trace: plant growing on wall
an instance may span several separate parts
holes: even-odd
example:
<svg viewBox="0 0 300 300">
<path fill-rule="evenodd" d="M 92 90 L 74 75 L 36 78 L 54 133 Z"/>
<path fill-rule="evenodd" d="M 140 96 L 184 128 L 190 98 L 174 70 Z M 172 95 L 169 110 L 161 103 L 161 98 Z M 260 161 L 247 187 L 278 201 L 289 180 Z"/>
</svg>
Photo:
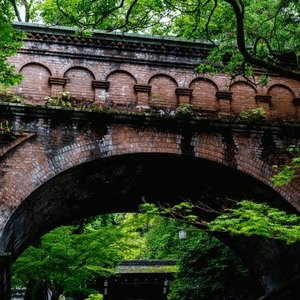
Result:
<svg viewBox="0 0 300 300">
<path fill-rule="evenodd" d="M 54 99 L 48 96 L 44 97 L 46 107 L 57 107 L 68 108 L 72 107 L 72 103 L 69 101 L 71 98 L 71 94 L 67 91 L 62 91 L 64 92 L 60 92 L 56 98 L 54 98 Z"/>
<path fill-rule="evenodd" d="M 0 123 L 0 132 L 6 133 L 10 133 L 9 134 L 13 132 L 14 127 L 11 125 L 10 124 L 8 120 L 4 120 L 6 121 Z"/>
<path fill-rule="evenodd" d="M 9 88 L 5 86 L 0 84 L 0 100 L 1 102 L 16 103 L 22 103 L 23 101 L 24 100 L 20 97 L 15 95 L 13 91 Z"/>
<path fill-rule="evenodd" d="M 240 113 L 240 116 L 242 120 L 254 121 L 258 121 L 264 119 L 266 114 L 266 112 L 264 108 L 258 107 L 256 108 L 247 110 Z"/>
</svg>

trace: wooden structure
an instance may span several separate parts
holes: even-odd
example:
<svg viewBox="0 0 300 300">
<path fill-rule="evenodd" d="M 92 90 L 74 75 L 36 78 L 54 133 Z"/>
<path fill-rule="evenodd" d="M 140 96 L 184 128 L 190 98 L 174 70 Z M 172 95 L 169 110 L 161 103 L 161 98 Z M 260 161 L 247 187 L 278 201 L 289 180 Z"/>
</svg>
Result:
<svg viewBox="0 0 300 300">
<path fill-rule="evenodd" d="M 99 290 L 104 296 L 103 300 L 166 300 L 169 289 L 169 283 L 173 278 L 173 273 L 176 269 L 176 261 L 172 260 L 133 260 L 129 261 L 122 261 L 117 270 L 117 274 L 101 281 Z"/>
</svg>

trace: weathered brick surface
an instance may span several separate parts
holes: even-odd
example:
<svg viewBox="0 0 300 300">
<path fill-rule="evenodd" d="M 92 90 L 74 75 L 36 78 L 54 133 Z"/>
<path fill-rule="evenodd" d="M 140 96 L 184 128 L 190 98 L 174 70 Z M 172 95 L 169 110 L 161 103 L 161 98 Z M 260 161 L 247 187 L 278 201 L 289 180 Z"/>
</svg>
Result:
<svg viewBox="0 0 300 300">
<path fill-rule="evenodd" d="M 75 103 L 86 100 L 90 103 L 105 103 L 109 106 L 135 108 L 138 104 L 135 85 L 151 85 L 147 101 L 143 100 L 141 104 L 173 110 L 179 105 L 179 96 L 176 92 L 177 88 L 191 89 L 191 96 L 182 99 L 182 103 L 191 103 L 195 111 L 221 116 L 226 113 L 238 114 L 245 110 L 261 106 L 270 112 L 267 116 L 276 119 L 298 119 L 297 105 L 292 101 L 300 96 L 300 86 L 298 82 L 276 76 L 271 77 L 269 84 L 265 87 L 254 85 L 238 77 L 233 81 L 226 74 L 219 74 L 207 79 L 193 71 L 195 67 L 201 63 L 208 51 L 203 44 L 194 44 L 182 41 L 153 38 L 109 34 L 95 35 L 93 39 L 85 39 L 73 37 L 73 31 L 65 29 L 52 29 L 53 35 L 49 34 L 49 29 L 38 27 L 25 27 L 30 33 L 24 47 L 17 56 L 10 59 L 16 66 L 18 71 L 23 72 L 26 78 L 16 89 L 16 93 L 25 97 L 26 101 L 42 104 L 44 96 L 56 95 L 61 88 L 70 92 Z M 222 99 L 218 99 L 216 93 L 225 91 L 232 92 L 232 101 L 225 105 Z M 64 86 L 50 85 L 48 80 L 50 76 L 68 79 Z M 93 79 L 109 83 L 109 87 L 100 93 L 93 85 Z M 270 103 L 262 105 L 254 99 L 256 95 L 271 96 Z M 259 75 L 255 75 L 254 82 L 259 83 Z"/>
<path fill-rule="evenodd" d="M 54 109 L 34 108 L 0 105 L 0 121 L 9 120 L 16 132 L 21 125 L 26 133 L 16 135 L 15 142 L 4 137 L 0 150 L 0 251 L 11 251 L 14 259 L 36 237 L 53 227 L 83 217 L 99 213 L 136 210 L 144 194 L 154 201 L 180 199 L 188 197 L 205 201 L 221 210 L 228 198 L 252 197 L 287 209 L 300 211 L 299 193 L 300 181 L 296 180 L 290 185 L 274 189 L 269 179 L 274 173 L 273 164 L 284 165 L 289 159 L 285 150 L 289 144 L 299 144 L 300 132 L 296 126 L 291 128 L 230 122 L 156 117 L 132 115 L 111 115 Z M 207 53 L 183 42 L 110 35 L 93 39 L 80 39 L 72 37 L 68 30 L 57 30 L 52 34 L 43 32 L 43 28 L 32 29 L 25 46 L 12 61 L 27 77 L 16 90 L 26 101 L 40 104 L 44 96 L 56 96 L 60 91 L 69 90 L 75 102 L 99 103 L 131 110 L 145 105 L 173 110 L 181 103 L 190 103 L 196 112 L 218 116 L 229 112 L 237 114 L 247 109 L 263 105 L 272 118 L 291 119 L 300 118 L 299 107 L 300 88 L 297 82 L 274 76 L 267 87 L 253 86 L 239 78 L 231 84 L 228 76 L 221 74 L 205 79 L 193 70 Z M 266 291 L 270 291 L 290 277 L 291 272 L 296 272 L 299 264 L 294 262 L 295 254 L 289 251 L 291 266 L 286 261 L 286 267 L 277 266 L 278 257 L 288 250 L 281 245 L 270 255 L 273 244 L 248 239 L 232 242 L 249 261 Z M 266 248 L 260 252 L 261 245 Z"/>
<path fill-rule="evenodd" d="M 1 228 L 0 251 L 12 251 L 14 258 L 30 243 L 31 239 L 52 227 L 90 214 L 136 209 L 143 195 L 147 195 L 147 199 L 157 199 L 171 201 L 175 197 L 195 197 L 219 208 L 223 206 L 227 198 L 252 197 L 285 208 L 292 206 L 299 211 L 299 180 L 289 186 L 273 189 L 269 179 L 274 173 L 273 164 L 284 164 L 288 159 L 285 150 L 288 145 L 299 141 L 300 133 L 296 128 L 289 130 L 277 127 L 257 126 L 229 123 L 187 120 L 121 115 L 110 117 L 104 114 L 46 109 L 23 108 L 10 106 L 15 112 L 9 112 L 6 106 L 1 106 L 1 120 L 8 118 L 16 130 L 22 125 L 26 132 L 18 135 L 16 140 L 2 148 L 0 186 L 0 224 Z M 245 247 L 238 243 L 243 253 L 247 252 L 252 265 L 265 288 L 270 291 L 276 286 L 275 281 L 283 282 L 290 272 L 281 271 L 279 276 L 275 265 L 267 271 L 273 274 L 266 279 L 261 275 L 262 264 L 271 266 L 273 257 L 266 258 L 254 247 L 255 242 L 249 240 L 249 247 Z"/>
</svg>

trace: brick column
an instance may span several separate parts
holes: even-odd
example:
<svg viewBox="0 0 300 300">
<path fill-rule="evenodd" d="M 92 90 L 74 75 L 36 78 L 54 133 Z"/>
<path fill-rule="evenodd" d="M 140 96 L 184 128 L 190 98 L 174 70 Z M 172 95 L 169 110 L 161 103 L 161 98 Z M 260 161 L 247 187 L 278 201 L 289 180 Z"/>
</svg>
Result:
<svg viewBox="0 0 300 300">
<path fill-rule="evenodd" d="M 63 77 L 49 77 L 48 81 L 51 87 L 51 92 L 50 96 L 53 98 L 57 97 L 59 93 L 63 92 L 65 84 L 66 84 L 67 80 L 67 78 Z"/>
<path fill-rule="evenodd" d="M 299 119 L 300 119 L 300 98 L 295 98 L 294 97 L 293 102 L 296 108 L 296 118 Z"/>
<path fill-rule="evenodd" d="M 221 92 L 216 92 L 216 96 L 219 102 L 219 112 L 221 115 L 226 113 L 230 113 L 231 109 L 232 92 L 223 91 L 225 92 L 219 91 Z"/>
<path fill-rule="evenodd" d="M 194 89 L 184 88 L 176 88 L 176 93 L 178 96 L 179 104 L 191 104 L 191 97 L 193 90 Z"/>
<path fill-rule="evenodd" d="M 109 81 L 101 81 L 93 80 L 92 82 L 92 86 L 95 90 L 95 102 L 102 104 L 105 104 L 105 102 L 107 98 L 107 91 L 109 87 L 110 83 Z"/>
<path fill-rule="evenodd" d="M 11 257 L 10 253 L 0 252 L 0 299 L 3 300 L 10 300 L 11 298 Z"/>
<path fill-rule="evenodd" d="M 263 108 L 266 112 L 266 117 L 268 118 L 270 114 L 270 108 L 271 100 L 272 96 L 264 95 L 257 95 L 256 94 L 255 99 L 257 103 L 257 106 Z"/>
<path fill-rule="evenodd" d="M 134 85 L 134 88 L 137 94 L 137 106 L 144 107 L 148 107 L 149 94 L 150 94 L 152 85 Z"/>
</svg>

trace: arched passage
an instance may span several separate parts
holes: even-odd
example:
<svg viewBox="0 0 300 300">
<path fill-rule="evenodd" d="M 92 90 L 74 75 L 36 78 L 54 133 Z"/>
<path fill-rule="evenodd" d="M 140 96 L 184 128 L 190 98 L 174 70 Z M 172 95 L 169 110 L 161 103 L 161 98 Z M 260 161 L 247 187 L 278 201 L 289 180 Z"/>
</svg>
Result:
<svg viewBox="0 0 300 300">
<path fill-rule="evenodd" d="M 113 212 L 124 212 L 137 211 L 143 196 L 148 202 L 163 203 L 177 203 L 183 199 L 200 200 L 218 210 L 228 205 L 228 199 L 254 199 L 272 204 L 287 210 L 293 211 L 287 202 L 272 189 L 259 181 L 233 168 L 203 159 L 181 155 L 154 153 L 141 153 L 115 156 L 99 159 L 73 167 L 57 175 L 40 186 L 25 199 L 14 212 L 5 226 L 0 242 L 1 251 L 11 252 L 15 260 L 21 253 L 34 239 L 53 228 L 80 218 L 97 214 Z M 273 289 L 298 272 L 298 247 L 287 248 L 284 243 L 273 241 L 266 241 L 261 238 L 245 237 L 230 237 L 223 234 L 220 238 L 236 251 L 254 272 L 267 291 Z M 209 214 L 203 211 L 202 218 L 211 218 Z"/>
</svg>

